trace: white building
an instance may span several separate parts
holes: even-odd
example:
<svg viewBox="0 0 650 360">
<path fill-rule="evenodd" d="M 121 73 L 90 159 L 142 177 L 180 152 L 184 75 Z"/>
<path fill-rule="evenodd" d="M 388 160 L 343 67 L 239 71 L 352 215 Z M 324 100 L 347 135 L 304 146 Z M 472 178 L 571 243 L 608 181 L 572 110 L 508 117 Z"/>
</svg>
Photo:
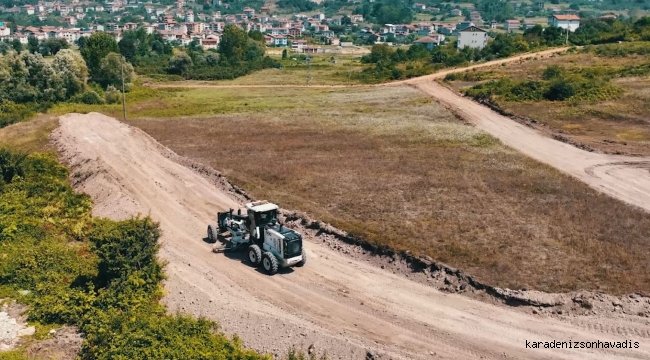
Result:
<svg viewBox="0 0 650 360">
<path fill-rule="evenodd" d="M 552 15 L 548 21 L 548 25 L 565 29 L 567 29 L 572 32 L 573 32 L 579 27 L 580 23 L 580 18 L 576 15 Z"/>
<path fill-rule="evenodd" d="M 189 23 L 193 23 L 194 21 L 194 15 L 193 11 L 189 10 L 185 15 L 185 21 Z"/>
<path fill-rule="evenodd" d="M 487 44 L 488 35 L 486 31 L 482 29 L 475 26 L 470 26 L 466 28 L 458 31 L 458 35 L 457 48 L 460 49 L 467 47 L 473 48 L 480 49 L 484 48 Z"/>
</svg>

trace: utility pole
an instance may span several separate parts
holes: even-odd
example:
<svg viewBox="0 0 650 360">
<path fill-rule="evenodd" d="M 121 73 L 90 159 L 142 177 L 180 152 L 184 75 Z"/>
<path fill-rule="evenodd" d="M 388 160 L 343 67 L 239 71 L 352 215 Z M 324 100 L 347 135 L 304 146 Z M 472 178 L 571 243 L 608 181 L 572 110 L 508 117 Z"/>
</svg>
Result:
<svg viewBox="0 0 650 360">
<path fill-rule="evenodd" d="M 569 31 L 569 27 L 567 24 L 566 38 L 565 45 L 568 45 Z"/>
<path fill-rule="evenodd" d="M 349 65 L 349 72 L 348 81 L 348 85 L 351 85 L 351 79 L 352 65 L 352 61 L 350 58 Z"/>
<path fill-rule="evenodd" d="M 120 54 L 121 67 L 121 71 L 122 91 L 122 98 L 123 116 L 123 120 L 126 120 L 126 116 L 125 97 L 125 92 L 124 73 L 124 67 L 123 58 Z"/>
<path fill-rule="evenodd" d="M 312 78 L 311 71 L 311 62 L 312 58 L 308 56 L 306 62 L 307 60 L 308 65 L 308 69 L 307 86 L 311 85 L 310 84 L 310 82 Z"/>
</svg>

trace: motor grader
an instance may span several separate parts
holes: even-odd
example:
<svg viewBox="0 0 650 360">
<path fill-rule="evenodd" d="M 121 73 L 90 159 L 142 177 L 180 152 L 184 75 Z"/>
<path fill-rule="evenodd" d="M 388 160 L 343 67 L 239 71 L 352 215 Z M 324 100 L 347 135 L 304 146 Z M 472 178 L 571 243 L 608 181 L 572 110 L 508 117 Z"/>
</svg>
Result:
<svg viewBox="0 0 650 360">
<path fill-rule="evenodd" d="M 214 247 L 216 252 L 227 251 L 236 251 L 247 247 L 247 258 L 253 266 L 261 266 L 266 273 L 270 275 L 276 274 L 280 268 L 296 266 L 300 267 L 305 265 L 307 258 L 303 248 L 302 237 L 299 233 L 285 226 L 278 221 L 278 205 L 266 201 L 258 201 L 245 204 L 246 213 L 242 215 L 242 209 L 238 209 L 235 214 L 233 208 L 226 212 L 218 212 L 217 217 L 217 226 L 209 225 L 207 230 L 209 241 L 218 242 L 220 234 L 228 232 L 230 236 L 229 245 L 223 248 Z"/>
</svg>

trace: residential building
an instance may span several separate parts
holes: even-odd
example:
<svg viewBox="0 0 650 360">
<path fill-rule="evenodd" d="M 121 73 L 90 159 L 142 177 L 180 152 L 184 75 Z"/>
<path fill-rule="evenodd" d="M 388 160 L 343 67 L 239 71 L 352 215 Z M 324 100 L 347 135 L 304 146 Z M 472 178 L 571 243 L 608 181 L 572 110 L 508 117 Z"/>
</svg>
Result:
<svg viewBox="0 0 650 360">
<path fill-rule="evenodd" d="M 507 31 L 511 32 L 520 28 L 521 24 L 519 20 L 513 20 L 506 20 L 504 24 L 504 29 Z"/>
<path fill-rule="evenodd" d="M 77 18 L 73 16 L 66 16 L 63 21 L 71 26 L 75 26 L 77 22 Z"/>
<path fill-rule="evenodd" d="M 246 15 L 250 18 L 253 18 L 251 17 L 255 16 L 255 10 L 252 8 L 248 7 L 244 7 L 243 12 Z"/>
<path fill-rule="evenodd" d="M 462 11 L 459 9 L 452 9 L 449 13 L 450 16 L 454 16 L 455 17 L 460 16 L 462 15 Z"/>
<path fill-rule="evenodd" d="M 490 23 L 490 29 L 496 29 L 498 24 L 499 23 L 495 20 L 492 20 Z"/>
<path fill-rule="evenodd" d="M 425 23 L 419 23 L 417 26 L 417 34 L 421 36 L 427 36 L 435 32 L 435 27 L 433 24 Z"/>
<path fill-rule="evenodd" d="M 194 14 L 192 10 L 189 10 L 185 15 L 185 21 L 189 23 L 193 23 L 194 21 Z"/>
<path fill-rule="evenodd" d="M 576 15 L 553 15 L 549 17 L 548 24 L 550 26 L 558 27 L 569 30 L 569 31 L 573 32 L 579 27 L 580 23 L 580 18 Z"/>
<path fill-rule="evenodd" d="M 293 39 L 295 40 L 291 40 L 291 48 L 293 51 L 302 52 L 302 49 L 307 46 L 308 46 L 308 42 L 305 40 L 297 40 Z"/>
<path fill-rule="evenodd" d="M 302 37 L 302 29 L 298 28 L 292 28 L 290 29 L 289 30 L 289 35 L 294 38 Z"/>
<path fill-rule="evenodd" d="M 453 26 L 444 24 L 438 27 L 438 33 L 446 35 L 451 35 L 455 29 Z"/>
<path fill-rule="evenodd" d="M 527 21 L 526 23 L 525 21 L 522 27 L 523 30 L 527 30 L 532 28 L 536 26 L 537 24 L 533 22 Z"/>
<path fill-rule="evenodd" d="M 608 14 L 601 16 L 597 19 L 604 20 L 613 20 L 617 18 L 617 15 L 613 13 L 608 13 Z"/>
<path fill-rule="evenodd" d="M 201 44 L 203 48 L 207 50 L 212 49 L 217 49 L 221 38 L 220 35 L 216 34 L 209 34 L 211 35 L 207 35 L 204 39 L 201 39 Z"/>
<path fill-rule="evenodd" d="M 413 5 L 414 9 L 418 11 L 423 11 L 427 9 L 426 4 L 420 3 L 414 3 Z"/>
<path fill-rule="evenodd" d="M 484 48 L 487 44 L 487 32 L 484 30 L 475 26 L 471 26 L 466 28 L 465 28 L 458 31 L 458 35 L 457 48 L 460 49 L 467 47 L 478 49 Z"/>
<path fill-rule="evenodd" d="M 435 46 L 439 46 L 442 41 L 444 41 L 444 35 L 440 34 L 433 34 L 429 36 L 426 36 L 415 41 L 414 43 L 421 44 L 427 48 L 428 50 L 432 50 Z"/>
<path fill-rule="evenodd" d="M 288 35 L 290 29 L 284 28 L 268 28 L 266 32 L 271 35 Z"/>
<path fill-rule="evenodd" d="M 468 27 L 475 26 L 477 25 L 470 21 L 464 21 L 457 24 L 456 27 L 457 30 L 461 30 L 466 28 Z"/>
<path fill-rule="evenodd" d="M 284 47 L 288 45 L 288 40 L 286 35 L 268 35 L 264 37 L 267 41 L 267 45 L 279 47 Z M 267 39 L 267 37 L 269 38 L 271 39 Z"/>
<path fill-rule="evenodd" d="M 352 14 L 354 15 L 350 15 L 350 18 L 353 23 L 357 23 L 365 21 L 364 20 L 363 15 L 357 14 Z"/>
<path fill-rule="evenodd" d="M 33 6 L 31 5 L 24 5 L 22 8 L 23 11 L 29 15 L 33 15 L 35 14 L 35 10 Z"/>
</svg>

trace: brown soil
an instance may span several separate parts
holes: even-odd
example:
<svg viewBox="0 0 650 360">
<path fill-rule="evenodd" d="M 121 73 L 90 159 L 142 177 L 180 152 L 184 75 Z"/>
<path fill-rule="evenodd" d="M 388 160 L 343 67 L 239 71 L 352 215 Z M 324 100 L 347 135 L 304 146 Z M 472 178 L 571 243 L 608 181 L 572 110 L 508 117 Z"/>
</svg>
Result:
<svg viewBox="0 0 650 360">
<path fill-rule="evenodd" d="M 240 205 L 226 184 L 218 185 L 176 161 L 175 155 L 141 131 L 99 114 L 72 114 L 62 117 L 61 126 L 53 135 L 56 144 L 80 180 L 74 186 L 92 195 L 95 202 L 95 215 L 122 218 L 142 213 L 160 221 L 163 232 L 162 258 L 169 260 L 166 302 L 171 309 L 209 317 L 219 321 L 226 333 L 238 333 L 247 345 L 259 350 L 280 353 L 289 346 L 313 344 L 319 349 L 326 349 L 332 358 L 360 359 L 369 351 L 378 358 L 415 359 L 444 358 L 448 359 L 515 358 L 597 359 L 648 358 L 650 354 L 650 324 L 646 318 L 621 314 L 615 317 L 603 314 L 560 320 L 546 316 L 528 314 L 505 307 L 488 304 L 462 296 L 444 294 L 430 287 L 330 249 L 320 238 L 308 237 L 306 246 L 309 259 L 307 266 L 269 277 L 246 265 L 237 254 L 213 254 L 210 245 L 203 242 L 206 224 L 214 222 L 215 212 Z M 640 343 L 639 349 L 594 350 L 590 349 L 536 350 L 526 348 L 525 340 L 621 341 L 629 338 Z"/>
</svg>

